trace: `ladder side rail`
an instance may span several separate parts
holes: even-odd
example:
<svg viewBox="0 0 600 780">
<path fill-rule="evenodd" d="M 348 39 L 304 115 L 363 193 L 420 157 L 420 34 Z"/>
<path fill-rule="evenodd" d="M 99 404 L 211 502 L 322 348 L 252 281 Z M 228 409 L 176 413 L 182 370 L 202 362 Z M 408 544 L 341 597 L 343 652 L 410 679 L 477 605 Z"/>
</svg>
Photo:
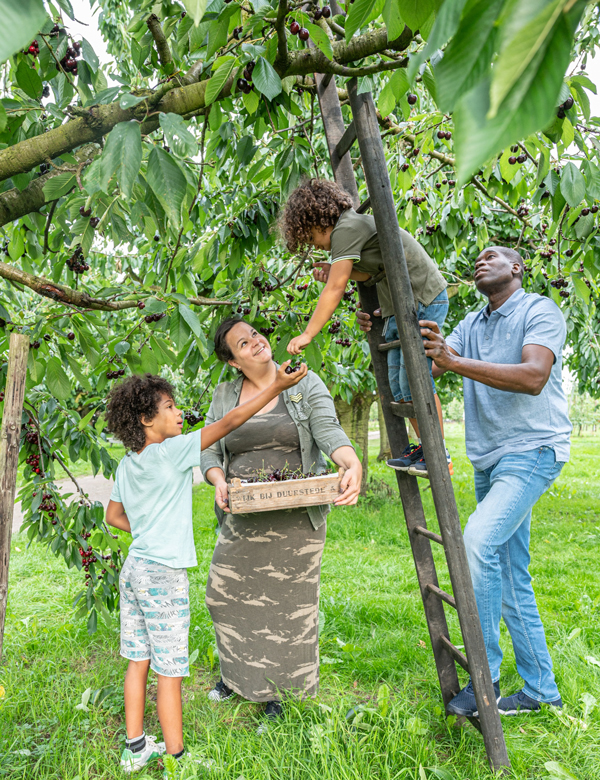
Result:
<svg viewBox="0 0 600 780">
<path fill-rule="evenodd" d="M 400 337 L 431 482 L 432 494 L 441 531 L 453 588 L 456 595 L 459 619 L 467 656 L 470 665 L 480 720 L 488 757 L 494 768 L 510 765 L 494 694 L 484 641 L 465 551 L 459 517 L 443 446 L 443 441 L 421 337 L 387 167 L 373 100 L 370 93 L 357 94 L 357 82 L 355 78 L 347 84 L 361 154 Z"/>
<path fill-rule="evenodd" d="M 396 471 L 397 480 L 423 604 L 444 705 L 445 705 L 461 690 L 454 660 L 444 639 L 450 644 L 450 637 L 443 604 L 427 587 L 427 583 L 439 584 L 430 541 L 415 531 L 415 527 L 426 528 L 426 522 L 417 478 Z M 393 457 L 398 457 L 409 442 L 405 421 L 391 413 L 392 394 L 389 387 L 387 361 L 377 348 L 382 339 L 383 321 L 373 317 L 373 312 L 379 305 L 375 288 L 359 284 L 361 308 L 372 316 L 373 326 L 368 336 L 376 382 L 380 393 L 384 418 Z"/>
</svg>

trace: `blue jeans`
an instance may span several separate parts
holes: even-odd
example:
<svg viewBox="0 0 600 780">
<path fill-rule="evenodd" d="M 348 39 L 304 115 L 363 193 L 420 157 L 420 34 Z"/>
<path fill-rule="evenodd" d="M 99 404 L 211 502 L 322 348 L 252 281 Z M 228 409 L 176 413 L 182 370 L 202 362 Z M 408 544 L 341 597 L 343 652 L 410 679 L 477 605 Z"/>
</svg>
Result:
<svg viewBox="0 0 600 780">
<path fill-rule="evenodd" d="M 518 672 L 524 681 L 524 692 L 539 702 L 551 702 L 559 697 L 543 627 L 536 602 L 528 569 L 530 561 L 529 549 L 532 508 L 559 475 L 564 463 L 556 461 L 554 450 L 544 446 L 533 450 L 506 455 L 495 464 L 482 471 L 475 471 L 475 490 L 478 503 L 465 528 L 464 540 L 493 682 L 499 680 L 502 655 L 499 643 L 500 621 L 503 617 L 512 639 Z"/>
<path fill-rule="evenodd" d="M 391 391 L 395 401 L 403 401 L 408 402 L 412 401 L 412 397 L 405 364 L 401 349 L 392 349 L 387 352 L 389 382 Z M 447 293 L 444 289 L 427 307 L 418 302 L 417 311 L 417 320 L 433 320 L 438 324 L 441 330 L 448 312 L 449 304 Z M 393 315 L 386 319 L 384 330 L 386 343 L 400 339 L 395 319 Z M 432 368 L 432 359 L 427 359 L 430 372 Z M 434 395 L 436 390 L 432 375 L 431 378 Z"/>
</svg>

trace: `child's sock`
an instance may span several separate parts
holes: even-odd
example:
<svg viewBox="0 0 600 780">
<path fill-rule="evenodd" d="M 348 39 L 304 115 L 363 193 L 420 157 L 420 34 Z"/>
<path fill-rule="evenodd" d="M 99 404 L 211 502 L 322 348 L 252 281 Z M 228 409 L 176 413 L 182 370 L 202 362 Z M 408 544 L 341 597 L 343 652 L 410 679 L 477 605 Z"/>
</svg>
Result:
<svg viewBox="0 0 600 780">
<path fill-rule="evenodd" d="M 130 739 L 126 739 L 126 748 L 130 750 L 133 753 L 138 753 L 144 750 L 146 746 L 145 732 L 142 732 L 141 736 Z"/>
<path fill-rule="evenodd" d="M 185 751 L 185 746 L 181 751 L 175 754 L 169 754 L 174 758 L 178 760 L 179 759 L 184 755 Z"/>
</svg>

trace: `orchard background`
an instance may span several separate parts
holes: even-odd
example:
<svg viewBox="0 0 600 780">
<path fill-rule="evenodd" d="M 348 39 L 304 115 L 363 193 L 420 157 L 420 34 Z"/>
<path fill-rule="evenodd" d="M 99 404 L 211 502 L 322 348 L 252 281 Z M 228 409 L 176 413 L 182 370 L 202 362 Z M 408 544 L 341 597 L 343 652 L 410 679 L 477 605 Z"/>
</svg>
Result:
<svg viewBox="0 0 600 780">
<path fill-rule="evenodd" d="M 315 72 L 335 75 L 342 105 L 347 104 L 346 79 L 359 76 L 359 89 L 374 92 L 400 224 L 419 239 L 447 277 L 452 295 L 448 327 L 482 304 L 472 282 L 473 259 L 483 247 L 496 242 L 520 249 L 527 261 L 525 289 L 550 296 L 563 308 L 568 328 L 567 363 L 587 399 L 599 395 L 600 121 L 589 108 L 597 89 L 588 69 L 599 39 L 597 3 L 580 0 L 483 0 L 479 3 L 462 0 L 361 0 L 336 7 L 284 0 L 93 1 L 87 19 L 102 34 L 111 62 L 99 58 L 68 0 L 0 0 L 2 83 L 0 106 L 0 226 L 4 256 L 0 266 L 0 392 L 5 383 L 9 333 L 26 333 L 31 341 L 21 447 L 22 479 L 20 492 L 28 540 L 46 545 L 71 568 L 86 569 L 75 610 L 91 632 L 118 607 L 117 577 L 127 545 L 104 526 L 102 505 L 88 501 L 75 476 L 86 462 L 94 473 L 113 474 L 117 464 L 107 444 L 104 414 L 106 393 L 120 376 L 149 371 L 170 377 L 187 412 L 186 431 L 201 425 L 214 385 L 229 375 L 213 354 L 212 336 L 221 318 L 238 312 L 271 337 L 277 361 L 285 359 L 288 340 L 299 333 L 314 308 L 321 287 L 310 276 L 312 256 L 290 257 L 278 239 L 275 222 L 281 203 L 304 176 L 331 176 L 316 92 Z M 367 425 L 375 395 L 368 346 L 356 327 L 357 294 L 349 289 L 334 321 L 305 351 L 308 366 L 321 374 L 334 395 L 341 420 L 368 459 Z M 67 472 L 79 499 L 67 504 L 54 481 Z M 445 377 L 440 389 L 446 402 L 461 392 L 456 377 Z M 354 168 L 363 183 L 361 160 L 354 149 Z"/>
</svg>

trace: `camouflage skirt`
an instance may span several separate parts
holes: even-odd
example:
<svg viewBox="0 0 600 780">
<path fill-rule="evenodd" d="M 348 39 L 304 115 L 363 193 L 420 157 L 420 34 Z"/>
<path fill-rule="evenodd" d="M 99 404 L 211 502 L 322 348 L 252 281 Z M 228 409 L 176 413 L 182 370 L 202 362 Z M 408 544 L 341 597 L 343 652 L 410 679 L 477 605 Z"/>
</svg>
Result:
<svg viewBox="0 0 600 780">
<path fill-rule="evenodd" d="M 214 623 L 223 682 L 247 700 L 263 703 L 293 693 L 305 696 L 317 693 L 319 677 L 318 616 L 321 562 L 326 533 L 326 523 L 314 531 L 305 509 L 245 515 L 225 515 L 210 567 L 206 595 L 206 603 Z"/>
</svg>

